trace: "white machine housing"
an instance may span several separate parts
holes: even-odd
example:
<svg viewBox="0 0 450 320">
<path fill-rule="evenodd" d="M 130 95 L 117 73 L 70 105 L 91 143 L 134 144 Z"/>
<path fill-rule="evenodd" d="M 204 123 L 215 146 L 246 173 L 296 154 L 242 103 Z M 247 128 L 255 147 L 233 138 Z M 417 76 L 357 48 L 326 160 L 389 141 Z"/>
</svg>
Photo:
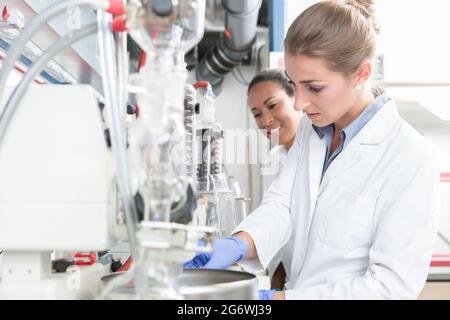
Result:
<svg viewBox="0 0 450 320">
<path fill-rule="evenodd" d="M 15 115 L 0 148 L 0 248 L 6 251 L 44 251 L 57 250 L 80 251 L 102 250 L 111 247 L 112 208 L 115 185 L 113 180 L 112 159 L 107 147 L 97 94 L 88 85 L 44 85 L 30 87 Z"/>
<path fill-rule="evenodd" d="M 117 196 L 111 156 L 106 143 L 104 126 L 99 106 L 98 95 L 88 85 L 44 85 L 30 87 L 15 114 L 0 148 L 0 248 L 4 250 L 0 258 L 0 299 L 92 299 L 98 295 L 101 276 L 105 275 L 106 269 L 102 264 L 96 263 L 90 266 L 72 266 L 64 273 L 52 273 L 50 251 L 90 251 L 103 250 L 111 247 L 114 231 L 118 227 L 113 223 Z"/>
</svg>

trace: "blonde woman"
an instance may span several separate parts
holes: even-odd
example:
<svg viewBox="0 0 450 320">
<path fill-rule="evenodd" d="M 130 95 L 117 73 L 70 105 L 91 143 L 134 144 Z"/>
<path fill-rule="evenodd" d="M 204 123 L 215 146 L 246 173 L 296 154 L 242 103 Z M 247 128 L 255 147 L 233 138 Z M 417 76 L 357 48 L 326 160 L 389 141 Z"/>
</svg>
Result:
<svg viewBox="0 0 450 320">
<path fill-rule="evenodd" d="M 295 108 L 305 114 L 300 123 L 296 140 L 289 153 L 284 169 L 265 196 L 261 206 L 248 216 L 235 231 L 232 237 L 214 243 L 215 253 L 194 258 L 210 267 L 223 268 L 237 261 L 247 267 L 258 265 L 265 267 L 280 248 L 293 236 L 293 258 L 290 278 L 284 292 L 260 291 L 260 299 L 416 299 L 425 283 L 433 248 L 438 198 L 439 174 L 435 153 L 421 135 L 399 117 L 395 103 L 385 92 L 371 88 L 369 81 L 375 49 L 375 36 L 378 28 L 374 18 L 371 1 L 322 1 L 308 8 L 290 25 L 285 42 L 285 56 L 286 72 L 295 88 Z"/>
</svg>

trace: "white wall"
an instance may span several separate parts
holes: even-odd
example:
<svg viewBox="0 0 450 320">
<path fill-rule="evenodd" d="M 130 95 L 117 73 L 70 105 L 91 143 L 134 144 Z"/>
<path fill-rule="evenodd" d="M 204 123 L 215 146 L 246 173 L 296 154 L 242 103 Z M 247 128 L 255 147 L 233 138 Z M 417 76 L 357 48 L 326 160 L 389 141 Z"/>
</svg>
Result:
<svg viewBox="0 0 450 320">
<path fill-rule="evenodd" d="M 280 1 L 285 1 L 285 13 L 286 17 L 285 24 L 285 29 L 286 33 L 290 25 L 295 19 L 298 15 L 308 7 L 319 1 L 317 0 L 282 0 Z"/>
<path fill-rule="evenodd" d="M 376 10 L 378 19 L 381 25 L 381 31 L 378 37 L 378 54 L 385 54 L 385 75 L 387 81 L 430 82 L 445 81 L 450 83 L 450 42 L 448 38 L 450 27 L 450 19 L 447 18 L 450 11 L 450 1 L 444 0 L 413 1 L 409 0 L 375 0 Z M 286 31 L 295 18 L 305 9 L 318 1 L 314 0 L 284 0 L 286 4 Z"/>
<path fill-rule="evenodd" d="M 446 0 L 413 1 L 407 0 L 376 0 L 378 16 L 381 24 L 381 32 L 379 38 L 379 52 L 385 54 L 385 68 L 386 80 L 393 81 L 409 81 L 428 82 L 445 81 L 450 82 L 450 44 L 448 37 L 450 26 L 450 19 L 447 18 L 450 11 L 450 2 Z"/>
</svg>

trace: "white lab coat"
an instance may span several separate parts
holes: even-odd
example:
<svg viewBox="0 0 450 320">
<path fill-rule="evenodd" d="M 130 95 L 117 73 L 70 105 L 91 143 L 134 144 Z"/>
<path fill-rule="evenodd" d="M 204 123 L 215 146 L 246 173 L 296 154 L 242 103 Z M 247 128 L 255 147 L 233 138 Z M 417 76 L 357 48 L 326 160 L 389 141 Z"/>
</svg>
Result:
<svg viewBox="0 0 450 320">
<path fill-rule="evenodd" d="M 263 187 L 264 192 L 266 192 L 274 181 L 277 179 L 285 164 L 287 160 L 288 152 L 285 146 L 281 145 L 277 145 L 272 148 L 268 153 L 267 160 L 270 168 L 279 168 L 272 174 L 262 175 Z M 290 274 L 289 274 L 292 261 L 292 241 L 288 241 L 277 253 L 270 262 L 267 267 L 268 274 L 271 279 L 274 273 L 281 262 L 283 263 L 283 266 L 286 272 L 286 279 L 289 279 Z"/>
<path fill-rule="evenodd" d="M 280 176 L 265 194 L 262 205 L 247 217 L 234 231 L 247 231 L 254 240 L 259 260 L 241 261 L 241 265 L 251 272 L 257 266 L 266 268 L 271 259 L 293 234 L 292 264 L 285 294 L 287 299 L 415 299 L 423 287 L 427 277 L 435 237 L 439 175 L 436 155 L 421 135 L 399 117 L 394 101 L 391 100 L 379 110 L 330 165 L 321 182 L 321 176 L 326 150 L 326 142 L 318 137 L 307 117 L 303 117 L 298 129 L 296 142 L 289 152 L 288 159 Z"/>
<path fill-rule="evenodd" d="M 267 160 L 265 158 L 266 166 L 271 169 L 267 174 L 262 174 L 261 179 L 262 177 L 262 186 L 264 193 L 268 190 L 271 184 L 277 179 L 285 164 L 287 160 L 288 150 L 285 146 L 281 145 L 275 145 L 267 154 Z"/>
</svg>

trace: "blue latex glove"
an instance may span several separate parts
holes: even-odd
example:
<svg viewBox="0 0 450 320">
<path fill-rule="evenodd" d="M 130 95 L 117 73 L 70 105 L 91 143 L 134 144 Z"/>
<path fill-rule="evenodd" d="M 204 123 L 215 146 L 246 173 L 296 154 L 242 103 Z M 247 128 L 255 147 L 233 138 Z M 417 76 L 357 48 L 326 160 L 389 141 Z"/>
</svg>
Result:
<svg viewBox="0 0 450 320">
<path fill-rule="evenodd" d="M 200 253 L 196 255 L 193 259 L 183 264 L 183 267 L 187 269 L 203 268 L 212 269 L 224 269 L 230 266 L 234 263 L 240 261 L 245 255 L 248 249 L 248 247 L 246 243 L 240 239 L 233 237 L 229 237 L 229 238 L 214 240 L 212 246 L 214 251 L 210 253 Z"/>
<path fill-rule="evenodd" d="M 273 300 L 273 297 L 276 291 L 277 290 L 259 290 L 259 300 Z"/>
</svg>

